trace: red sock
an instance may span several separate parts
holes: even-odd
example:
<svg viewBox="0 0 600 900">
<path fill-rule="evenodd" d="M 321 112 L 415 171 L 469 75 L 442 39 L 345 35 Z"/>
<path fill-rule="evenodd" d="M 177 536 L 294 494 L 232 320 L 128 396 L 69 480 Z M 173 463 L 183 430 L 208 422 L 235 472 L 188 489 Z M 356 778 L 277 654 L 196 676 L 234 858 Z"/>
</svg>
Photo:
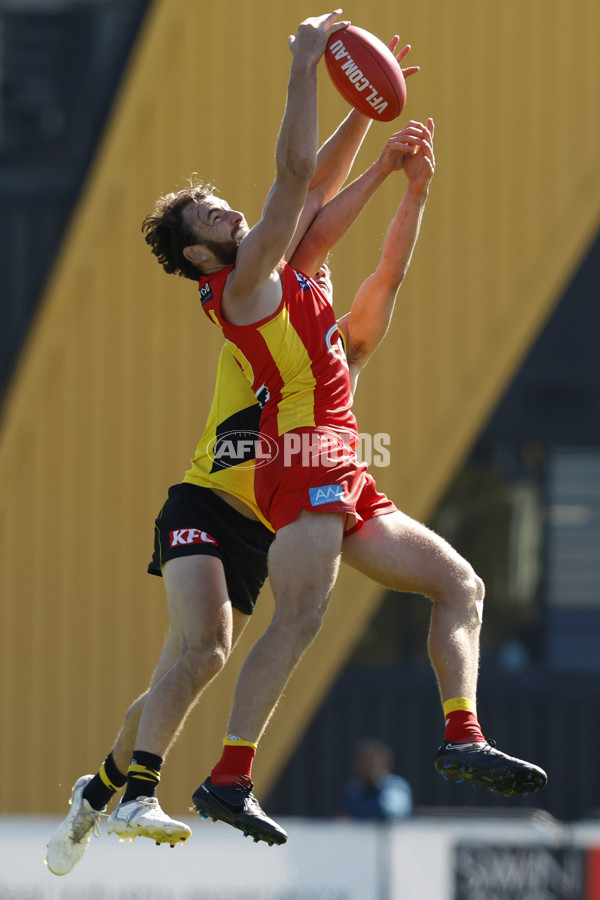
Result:
<svg viewBox="0 0 600 900">
<path fill-rule="evenodd" d="M 482 732 L 476 713 L 475 704 L 465 698 L 454 698 L 444 703 L 445 725 L 444 741 L 455 743 L 485 742 L 485 738 Z"/>
<path fill-rule="evenodd" d="M 256 744 L 249 742 L 242 741 L 234 735 L 228 735 L 225 740 L 221 758 L 211 772 L 211 782 L 216 785 L 232 785 L 243 777 L 251 781 L 252 766 L 256 750 Z"/>
</svg>

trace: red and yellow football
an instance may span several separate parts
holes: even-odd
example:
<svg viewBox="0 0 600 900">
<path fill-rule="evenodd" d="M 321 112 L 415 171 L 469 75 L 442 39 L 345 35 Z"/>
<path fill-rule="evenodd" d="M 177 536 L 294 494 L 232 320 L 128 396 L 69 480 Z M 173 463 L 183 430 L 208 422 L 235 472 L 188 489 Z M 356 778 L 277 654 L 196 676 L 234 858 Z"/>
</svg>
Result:
<svg viewBox="0 0 600 900">
<path fill-rule="evenodd" d="M 381 40 L 366 30 L 350 24 L 348 27 L 332 34 L 329 39 L 325 54 L 325 61 L 328 72 L 334 84 L 343 97 L 355 108 L 372 119 L 387 122 L 400 116 L 406 102 L 406 84 L 400 64 L 391 51 Z"/>
</svg>

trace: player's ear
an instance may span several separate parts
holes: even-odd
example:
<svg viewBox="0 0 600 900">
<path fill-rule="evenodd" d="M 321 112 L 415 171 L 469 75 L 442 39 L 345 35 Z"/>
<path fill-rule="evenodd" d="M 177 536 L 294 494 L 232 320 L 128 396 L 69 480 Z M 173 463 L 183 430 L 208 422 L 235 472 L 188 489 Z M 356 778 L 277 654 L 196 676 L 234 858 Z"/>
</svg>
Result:
<svg viewBox="0 0 600 900">
<path fill-rule="evenodd" d="M 208 249 L 208 248 L 201 244 L 186 246 L 183 250 L 183 256 L 190 262 L 195 265 L 202 266 L 213 258 L 213 254 Z"/>
</svg>

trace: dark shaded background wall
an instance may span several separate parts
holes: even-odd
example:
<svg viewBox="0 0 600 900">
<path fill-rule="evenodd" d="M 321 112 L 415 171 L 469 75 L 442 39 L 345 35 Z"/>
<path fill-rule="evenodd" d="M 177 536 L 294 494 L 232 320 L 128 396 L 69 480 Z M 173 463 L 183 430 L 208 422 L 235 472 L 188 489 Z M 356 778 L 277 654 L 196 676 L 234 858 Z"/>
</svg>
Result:
<svg viewBox="0 0 600 900">
<path fill-rule="evenodd" d="M 4 390 L 51 266 L 56 256 L 67 223 L 94 154 L 148 0 L 97 0 L 93 2 L 20 2 L 0 3 L 0 395 Z"/>
</svg>

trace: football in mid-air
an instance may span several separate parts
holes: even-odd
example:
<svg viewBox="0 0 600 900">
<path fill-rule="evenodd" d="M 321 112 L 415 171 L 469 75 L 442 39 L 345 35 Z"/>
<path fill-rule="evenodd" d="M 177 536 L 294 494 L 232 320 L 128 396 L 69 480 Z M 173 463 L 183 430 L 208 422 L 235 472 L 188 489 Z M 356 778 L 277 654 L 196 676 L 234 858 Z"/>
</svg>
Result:
<svg viewBox="0 0 600 900">
<path fill-rule="evenodd" d="M 397 118 L 401 113 L 406 102 L 406 84 L 400 64 L 391 51 L 381 40 L 365 30 L 352 24 L 330 36 L 325 53 L 326 67 L 335 86 L 342 95 L 353 107 L 372 119 L 387 122 Z"/>
</svg>

